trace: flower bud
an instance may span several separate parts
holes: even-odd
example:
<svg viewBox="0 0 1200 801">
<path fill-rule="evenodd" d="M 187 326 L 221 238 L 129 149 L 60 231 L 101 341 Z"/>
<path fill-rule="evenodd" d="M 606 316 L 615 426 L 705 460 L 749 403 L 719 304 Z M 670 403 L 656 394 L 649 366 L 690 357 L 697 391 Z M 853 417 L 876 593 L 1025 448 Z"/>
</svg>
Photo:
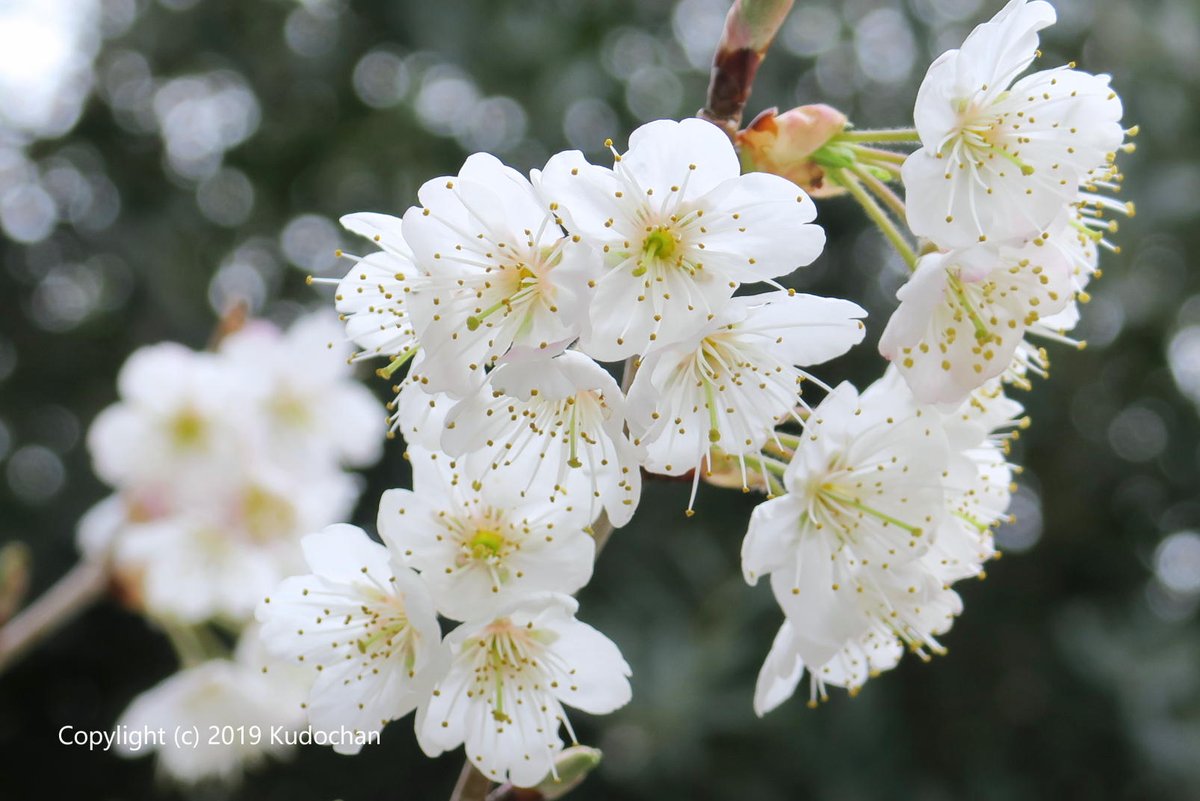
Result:
<svg viewBox="0 0 1200 801">
<path fill-rule="evenodd" d="M 815 197 L 827 197 L 844 192 L 842 188 L 825 181 L 825 169 L 812 158 L 813 154 L 842 132 L 847 122 L 846 115 L 823 103 L 794 108 L 779 115 L 775 109 L 768 109 L 757 116 L 747 128 L 736 135 L 744 170 L 772 173 L 791 180 Z"/>
<path fill-rule="evenodd" d="M 711 448 L 701 468 L 701 477 L 707 483 L 714 486 L 730 489 L 742 488 L 746 491 L 768 492 L 769 487 L 759 471 L 751 467 L 746 466 L 735 456 L 728 455 L 716 448 Z"/>
<path fill-rule="evenodd" d="M 587 746 L 575 745 L 565 749 L 555 758 L 555 770 L 557 777 L 553 775 L 547 777 L 535 788 L 546 801 L 554 801 L 564 796 L 579 785 L 601 761 L 601 751 Z"/>
</svg>

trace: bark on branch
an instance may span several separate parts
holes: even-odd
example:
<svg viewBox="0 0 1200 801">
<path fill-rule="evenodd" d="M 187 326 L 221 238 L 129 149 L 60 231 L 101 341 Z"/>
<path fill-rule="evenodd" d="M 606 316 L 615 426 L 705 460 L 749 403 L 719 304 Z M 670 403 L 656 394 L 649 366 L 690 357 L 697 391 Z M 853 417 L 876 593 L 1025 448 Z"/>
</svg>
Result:
<svg viewBox="0 0 1200 801">
<path fill-rule="evenodd" d="M 449 801 L 485 801 L 492 786 L 491 781 L 474 767 L 468 759 L 464 764 L 458 780 Z"/>
<path fill-rule="evenodd" d="M 732 138 L 740 127 L 743 113 L 750 94 L 753 81 L 770 45 L 792 6 L 795 0 L 735 0 L 726 19 L 724 30 L 715 54 L 705 107 L 697 115 L 721 127 Z"/>
</svg>

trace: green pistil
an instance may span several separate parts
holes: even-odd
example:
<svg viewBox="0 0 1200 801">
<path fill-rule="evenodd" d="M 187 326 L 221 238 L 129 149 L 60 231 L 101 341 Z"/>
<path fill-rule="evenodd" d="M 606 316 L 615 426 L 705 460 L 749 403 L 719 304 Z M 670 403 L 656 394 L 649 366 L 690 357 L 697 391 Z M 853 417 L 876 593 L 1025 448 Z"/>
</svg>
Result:
<svg viewBox="0 0 1200 801">
<path fill-rule="evenodd" d="M 677 251 L 678 243 L 671 231 L 664 227 L 659 227 L 648 234 L 642 244 L 642 257 L 639 261 L 638 265 L 631 273 L 633 277 L 639 277 L 647 273 L 649 263 L 656 260 L 663 261 L 669 260 Z"/>
<path fill-rule="evenodd" d="M 477 330 L 485 319 L 501 309 L 511 309 L 512 300 L 508 298 L 504 298 L 486 309 L 475 315 L 468 317 L 467 322 L 467 327 L 469 331 L 473 331 Z"/>
<path fill-rule="evenodd" d="M 948 273 L 948 284 L 957 302 L 967 315 L 973 325 L 976 339 L 981 342 L 987 342 L 993 337 L 987 324 L 967 296 L 958 276 L 952 273 Z"/>
<path fill-rule="evenodd" d="M 506 542 L 505 538 L 498 531 L 487 529 L 479 529 L 466 544 L 475 559 L 485 559 L 498 555 Z"/>
<path fill-rule="evenodd" d="M 419 349 L 418 347 L 413 347 L 394 357 L 386 367 L 377 370 L 376 374 L 382 378 L 391 379 L 392 375 L 405 365 L 415 356 Z"/>
<path fill-rule="evenodd" d="M 675 253 L 677 242 L 669 230 L 660 227 L 649 234 L 643 242 L 643 252 L 646 258 L 667 260 Z"/>
<path fill-rule="evenodd" d="M 578 468 L 582 467 L 582 463 L 579 459 L 577 453 L 578 427 L 578 403 L 572 405 L 569 429 L 569 445 L 570 449 L 568 465 L 573 468 Z"/>
<path fill-rule="evenodd" d="M 828 486 L 823 486 L 820 491 L 825 497 L 843 504 L 869 515 L 888 524 L 897 526 L 915 536 L 919 536 L 923 533 L 921 527 L 913 526 L 872 507 L 866 505 L 854 498 L 837 491 Z"/>
<path fill-rule="evenodd" d="M 715 400 L 712 382 L 705 379 L 704 383 L 706 402 L 710 425 L 710 430 L 708 434 L 709 441 L 714 443 L 719 441 L 721 436 L 720 431 L 718 412 Z"/>
<path fill-rule="evenodd" d="M 359 639 L 356 644 L 358 649 L 361 654 L 366 654 L 371 646 L 381 640 L 385 640 L 397 634 L 403 627 L 402 625 L 393 625 L 380 628 L 376 633 L 367 638 Z"/>
<path fill-rule="evenodd" d="M 987 525 L 978 521 L 968 514 L 961 512 L 955 512 L 954 515 L 959 519 L 970 526 L 975 529 L 981 534 L 985 533 L 991 528 Z"/>
<path fill-rule="evenodd" d="M 1018 157 L 1003 147 L 989 144 L 993 152 L 996 152 L 1019 168 L 1022 174 L 1026 176 L 1032 175 L 1035 171 L 1033 167 L 1023 161 Z"/>
<path fill-rule="evenodd" d="M 502 722 L 511 722 L 511 718 L 504 712 L 503 705 L 503 678 L 497 673 L 495 680 L 495 696 L 494 707 L 492 714 L 495 721 Z"/>
<path fill-rule="evenodd" d="M 504 710 L 504 696 L 503 692 L 504 672 L 506 661 L 498 646 L 497 638 L 493 637 L 489 648 L 488 661 L 494 676 L 494 700 L 492 714 L 494 721 L 506 723 L 511 722 L 511 719 Z"/>
</svg>

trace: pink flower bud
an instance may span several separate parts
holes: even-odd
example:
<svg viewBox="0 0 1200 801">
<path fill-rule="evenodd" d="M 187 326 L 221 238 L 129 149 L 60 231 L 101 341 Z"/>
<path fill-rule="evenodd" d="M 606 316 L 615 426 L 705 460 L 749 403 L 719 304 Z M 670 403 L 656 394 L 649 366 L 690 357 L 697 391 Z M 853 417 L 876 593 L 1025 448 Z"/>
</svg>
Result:
<svg viewBox="0 0 1200 801">
<path fill-rule="evenodd" d="M 736 134 L 744 170 L 772 173 L 789 179 L 816 197 L 826 197 L 842 193 L 843 188 L 827 183 L 824 179 L 824 169 L 811 159 L 812 154 L 842 132 L 847 122 L 846 115 L 823 103 L 794 108 L 779 115 L 774 108 L 760 113 L 746 129 Z"/>
</svg>

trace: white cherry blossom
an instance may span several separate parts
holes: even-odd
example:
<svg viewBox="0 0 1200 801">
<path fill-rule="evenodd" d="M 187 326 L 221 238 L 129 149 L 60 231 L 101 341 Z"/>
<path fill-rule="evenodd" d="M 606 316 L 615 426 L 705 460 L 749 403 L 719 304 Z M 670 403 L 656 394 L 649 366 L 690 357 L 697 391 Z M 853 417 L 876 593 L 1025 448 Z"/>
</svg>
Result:
<svg viewBox="0 0 1200 801">
<path fill-rule="evenodd" d="M 388 721 L 408 715 L 426 697 L 445 670 L 445 654 L 432 601 L 419 576 L 392 557 L 384 546 L 370 540 L 360 528 L 337 524 L 303 539 L 304 556 L 312 573 L 286 579 L 259 605 L 256 615 L 262 626 L 262 641 L 271 654 L 317 671 L 307 705 L 310 722 L 316 729 L 331 730 L 344 728 L 361 733 L 378 732 Z M 346 741 L 334 746 L 340 753 L 356 753 L 362 745 Z"/>
<path fill-rule="evenodd" d="M 1027 328 L 1039 319 L 1062 311 L 1074 296 L 1072 266 L 1060 248 L 1047 246 L 1044 238 L 1019 247 L 979 245 L 962 250 L 927 254 L 918 261 L 914 274 L 896 295 L 902 301 L 889 321 L 880 340 L 880 352 L 900 369 L 917 399 L 924 403 L 960 403 L 976 388 L 1007 370 Z"/>
<path fill-rule="evenodd" d="M 345 324 L 346 334 L 361 350 L 354 356 L 355 360 L 376 357 L 384 357 L 405 362 L 415 354 L 419 346 L 408 310 L 407 297 L 414 281 L 419 280 L 420 272 L 414 263 L 411 251 L 403 237 L 401 219 L 383 214 L 363 212 L 343 216 L 340 221 L 345 228 L 376 243 L 382 249 L 355 260 L 355 264 L 337 284 L 336 307 Z"/>
<path fill-rule="evenodd" d="M 448 414 L 441 447 L 453 457 L 476 453 L 490 471 L 510 471 L 523 479 L 522 494 L 583 508 L 594 518 L 602 506 L 614 526 L 622 526 L 631 518 L 641 494 L 640 453 L 625 435 L 625 400 L 619 386 L 605 370 L 581 352 L 569 350 L 551 359 L 518 354 L 492 371 L 484 388 L 456 404 Z M 475 474 L 471 478 L 486 483 L 489 477 Z"/>
<path fill-rule="evenodd" d="M 760 173 L 741 175 L 737 154 L 725 134 L 707 122 L 693 119 L 680 122 L 662 120 L 645 124 L 631 134 L 628 151 L 618 156 L 612 170 L 589 164 L 577 150 L 560 153 L 550 159 L 540 177 L 540 190 L 568 231 L 603 254 L 603 268 L 592 292 L 582 350 L 606 362 L 645 352 L 652 342 L 670 343 L 682 340 L 709 322 L 741 284 L 771 280 L 813 262 L 824 245 L 824 230 L 812 223 L 816 207 L 800 188 L 781 177 Z"/>
<path fill-rule="evenodd" d="M 425 354 L 418 354 L 414 359 L 412 372 L 394 387 L 397 397 L 387 406 L 391 412 L 390 429 L 393 435 L 398 434 L 410 445 L 416 445 L 427 450 L 440 450 L 442 437 L 445 431 L 446 416 L 458 401 L 445 392 L 426 391 L 418 377 Z"/>
<path fill-rule="evenodd" d="M 233 481 L 228 479 L 222 490 L 144 522 L 132 517 L 114 540 L 113 567 L 149 615 L 196 624 L 217 616 L 236 623 L 247 620 L 262 597 L 283 579 L 302 567 L 300 540 L 307 533 L 345 518 L 359 492 L 351 476 L 339 471 L 314 473 L 310 467 L 299 491 L 296 478 L 279 470 L 249 469 Z"/>
<path fill-rule="evenodd" d="M 469 157 L 456 177 L 433 179 L 419 190 L 420 206 L 406 211 L 402 229 L 416 263 L 428 276 L 413 284 L 406 300 L 416 334 L 427 356 L 419 373 L 428 389 L 464 396 L 478 386 L 485 370 L 514 345 L 556 352 L 577 337 L 586 308 L 585 290 L 598 264 L 598 257 L 576 237 L 566 237 L 525 177 L 485 153 Z"/>
<path fill-rule="evenodd" d="M 895 553 L 867 558 L 859 549 L 859 572 L 848 582 L 837 566 L 854 564 L 835 550 L 830 571 L 822 571 L 821 551 L 802 552 L 800 558 L 812 557 L 807 574 L 810 583 L 816 574 L 838 583 L 853 583 L 866 625 L 842 627 L 840 644 L 810 618 L 800 618 L 774 588 L 788 615 L 759 674 L 754 703 L 757 715 L 765 714 L 792 696 L 807 669 L 810 676 L 809 705 L 827 699 L 826 686 L 840 686 L 855 694 L 868 679 L 897 665 L 906 646 L 923 657 L 925 649 L 940 651 L 936 637 L 948 630 L 961 610 L 961 601 L 949 585 L 963 578 L 983 576 L 983 565 L 995 555 L 991 530 L 1005 518 L 1012 491 L 1012 473 L 1007 461 L 1007 439 L 1012 429 L 1022 424 L 1020 405 L 1004 396 L 1001 383 L 995 380 L 974 392 L 960 407 L 942 409 L 918 404 L 895 367 L 891 367 L 859 397 L 856 425 L 868 430 L 912 419 L 941 430 L 945 446 L 945 469 L 940 472 L 942 510 L 933 516 L 936 526 L 921 534 L 922 543 L 906 555 Z M 809 536 L 827 527 L 820 514 L 799 518 Z M 814 414 L 815 437 L 825 436 L 828 417 L 823 405 Z M 799 596 L 819 604 L 823 593 L 798 580 Z M 832 486 L 818 474 L 808 480 L 826 494 Z M 822 606 L 822 614 L 846 614 L 845 610 Z M 935 486 L 938 478 L 926 471 L 923 480 Z M 817 440 L 809 439 L 800 449 L 807 452 Z M 747 547 L 764 548 L 764 542 L 752 543 L 748 535 Z M 881 476 L 895 467 L 876 470 Z M 769 523 L 768 515 L 762 514 L 759 521 Z"/>
<path fill-rule="evenodd" d="M 176 343 L 161 343 L 136 350 L 123 365 L 117 379 L 120 401 L 102 411 L 88 430 L 88 446 L 97 475 L 111 485 L 126 486 L 137 484 L 188 486 L 200 491 L 220 477 L 211 465 L 236 462 L 239 437 L 237 410 L 239 375 L 214 354 L 196 352 Z"/>
<path fill-rule="evenodd" d="M 949 584 L 968 577 L 982 577 L 986 563 L 995 556 L 993 529 L 1006 520 L 1013 489 L 1013 471 L 1008 462 L 1009 439 L 1027 422 L 1021 405 L 1005 395 L 1002 383 L 996 378 L 976 390 L 958 407 L 920 407 L 894 364 L 862 394 L 868 404 L 877 397 L 902 406 L 909 412 L 937 416 L 947 437 L 949 457 L 942 483 L 945 491 L 946 513 L 922 560 L 930 572 Z"/>
<path fill-rule="evenodd" d="M 776 708 L 794 694 L 807 668 L 810 672 L 810 691 L 808 705 L 814 707 L 826 697 L 825 685 L 844 687 L 855 693 L 871 677 L 896 666 L 903 655 L 903 644 L 895 635 L 881 628 L 870 629 L 863 635 L 849 642 L 824 664 L 811 668 L 806 665 L 801 654 L 803 645 L 797 637 L 792 622 L 785 620 L 775 638 L 757 679 L 753 703 L 756 714 L 761 717 Z"/>
<path fill-rule="evenodd" d="M 813 410 L 801 441 L 782 478 L 787 494 L 762 503 L 754 510 L 742 551 L 743 572 L 749 584 L 769 573 L 773 592 L 792 624 L 803 663 L 820 667 L 869 630 L 881 625 L 915 649 L 939 649 L 934 635 L 947 624 L 940 612 L 947 608 L 943 584 L 919 564 L 944 516 L 945 495 L 941 482 L 949 457 L 947 440 L 937 415 L 907 410 L 904 403 L 880 394 L 860 397 L 850 384 L 842 384 Z"/>
<path fill-rule="evenodd" d="M 420 571 L 438 609 L 445 616 L 459 620 L 475 619 L 519 596 L 538 591 L 576 592 L 590 580 L 596 545 L 586 529 L 591 523 L 590 504 L 552 503 L 534 498 L 521 499 L 521 488 L 508 471 L 498 471 L 479 481 L 469 481 L 459 474 L 447 456 L 410 447 L 408 452 L 413 468 L 413 489 L 389 489 L 381 498 L 378 519 L 379 533 L 400 562 Z"/>
<path fill-rule="evenodd" d="M 445 637 L 453 659 L 448 672 L 418 711 L 416 727 L 419 744 L 431 758 L 465 743 L 467 758 L 489 779 L 525 787 L 533 786 L 552 773 L 555 756 L 564 748 L 560 730 L 564 725 L 574 741 L 564 705 L 592 714 L 608 714 L 625 705 L 631 699 L 630 670 L 615 644 L 597 630 L 575 619 L 577 604 L 571 597 L 554 593 L 539 593 L 517 600 L 484 619 L 465 623 Z"/>
<path fill-rule="evenodd" d="M 233 783 L 268 757 L 285 756 L 291 747 L 270 736 L 273 728 L 294 732 L 305 724 L 303 703 L 307 690 L 307 678 L 288 667 L 266 661 L 256 646 L 257 631 L 251 628 L 241 639 L 233 659 L 214 659 L 184 668 L 135 698 L 116 723 L 130 730 L 161 729 L 167 732 L 167 741 L 134 749 L 124 742 L 116 749 L 121 756 L 133 758 L 156 753 L 159 774 L 185 786 L 207 781 Z M 235 738 L 229 743 L 210 743 L 211 728 L 231 726 L 244 727 L 245 736 Z M 178 727 L 198 729 L 202 738 L 194 747 L 177 743 L 172 736 Z M 260 737 L 248 734 L 256 726 Z"/>
<path fill-rule="evenodd" d="M 231 369 L 242 374 L 241 389 L 249 397 L 241 404 L 240 411 L 254 418 L 243 423 L 245 429 L 261 433 L 263 449 L 275 460 L 303 473 L 308 465 L 346 464 L 360 467 L 376 462 L 381 454 L 384 431 L 384 416 L 372 394 L 353 378 L 341 328 L 334 314 L 310 314 L 297 320 L 285 333 L 266 323 L 253 323 L 223 339 L 219 351 Z"/>
<path fill-rule="evenodd" d="M 777 421 L 792 414 L 801 401 L 801 384 L 809 375 L 800 367 L 818 364 L 840 355 L 862 340 L 865 330 L 860 319 L 867 313 L 852 302 L 784 291 L 735 298 L 695 335 L 677 344 L 654 349 L 643 358 L 629 394 L 630 424 L 637 441 L 647 447 L 646 467 L 653 472 L 676 476 L 698 468 L 714 447 L 733 456 L 756 454 L 771 436 Z"/>
<path fill-rule="evenodd" d="M 1061 209 L 1076 199 L 1081 179 L 1113 159 L 1125 136 L 1121 127 L 1122 105 L 1105 75 L 1096 76 L 1065 67 L 1037 72 L 1018 79 L 1037 56 L 1038 31 L 1055 21 L 1054 9 L 1043 1 L 1012 0 L 990 21 L 975 28 L 959 49 L 946 52 L 931 65 L 916 97 L 915 120 L 922 146 L 904 162 L 908 223 L 915 233 L 929 238 L 942 247 L 965 247 L 978 242 L 1033 237 L 1053 221 Z"/>
</svg>

